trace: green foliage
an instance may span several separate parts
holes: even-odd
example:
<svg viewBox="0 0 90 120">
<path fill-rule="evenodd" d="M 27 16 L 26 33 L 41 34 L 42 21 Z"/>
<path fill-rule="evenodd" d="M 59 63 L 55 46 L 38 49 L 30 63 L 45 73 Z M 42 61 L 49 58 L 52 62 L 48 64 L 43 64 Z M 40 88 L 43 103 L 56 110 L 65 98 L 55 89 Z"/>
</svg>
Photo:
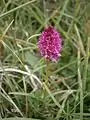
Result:
<svg viewBox="0 0 90 120">
<path fill-rule="evenodd" d="M 20 120 L 90 120 L 90 73 L 90 13 L 90 1 L 88 0 L 1 0 L 0 3 L 0 120 L 13 120 L 15 119 Z M 52 25 L 60 32 L 63 40 L 63 46 L 60 58 L 57 63 L 50 62 L 49 71 L 47 72 L 49 75 L 48 80 L 49 78 L 49 84 L 45 83 L 46 78 L 47 79 L 45 71 L 46 65 L 45 61 L 39 54 L 37 46 L 38 37 L 43 29 L 47 24 Z"/>
</svg>

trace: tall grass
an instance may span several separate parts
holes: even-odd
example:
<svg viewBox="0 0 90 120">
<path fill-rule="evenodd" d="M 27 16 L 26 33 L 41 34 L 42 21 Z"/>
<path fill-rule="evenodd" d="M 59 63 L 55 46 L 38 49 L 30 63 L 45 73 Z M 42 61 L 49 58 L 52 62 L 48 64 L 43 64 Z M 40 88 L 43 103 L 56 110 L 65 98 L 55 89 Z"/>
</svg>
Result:
<svg viewBox="0 0 90 120">
<path fill-rule="evenodd" d="M 0 119 L 9 120 L 15 120 L 13 119 L 22 120 L 90 120 L 90 73 L 90 14 L 89 16 L 90 8 L 90 0 L 1 0 L 0 3 Z M 45 70 L 46 64 L 41 56 L 39 56 L 37 45 L 38 38 L 45 25 L 52 25 L 60 32 L 63 39 L 63 48 L 61 53 L 61 57 L 59 58 L 58 63 L 50 62 L 50 67 L 49 84 L 45 84 Z"/>
</svg>

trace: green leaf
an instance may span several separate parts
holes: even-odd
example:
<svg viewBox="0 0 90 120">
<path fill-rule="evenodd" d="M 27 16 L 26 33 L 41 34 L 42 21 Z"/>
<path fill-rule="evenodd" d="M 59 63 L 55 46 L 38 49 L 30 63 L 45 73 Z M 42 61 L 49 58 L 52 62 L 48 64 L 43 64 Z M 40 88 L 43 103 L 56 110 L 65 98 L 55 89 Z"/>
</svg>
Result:
<svg viewBox="0 0 90 120">
<path fill-rule="evenodd" d="M 37 64 L 39 60 L 36 56 L 29 52 L 26 52 L 25 57 L 27 62 L 33 67 Z"/>
</svg>

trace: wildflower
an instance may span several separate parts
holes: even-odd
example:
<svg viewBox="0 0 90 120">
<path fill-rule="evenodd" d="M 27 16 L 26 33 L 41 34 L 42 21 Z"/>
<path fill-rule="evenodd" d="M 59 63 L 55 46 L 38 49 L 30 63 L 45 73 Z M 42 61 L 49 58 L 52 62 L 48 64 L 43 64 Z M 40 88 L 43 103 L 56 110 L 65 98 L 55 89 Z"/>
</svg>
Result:
<svg viewBox="0 0 90 120">
<path fill-rule="evenodd" d="M 44 56 L 46 59 L 54 61 L 58 61 L 57 60 L 60 55 L 60 52 L 62 47 L 61 42 L 62 44 L 62 40 L 60 35 L 56 30 L 56 29 L 51 26 L 48 26 L 48 27 L 44 29 L 44 30 L 41 34 L 39 38 L 38 44 L 38 48 L 39 46 L 41 56 Z"/>
</svg>

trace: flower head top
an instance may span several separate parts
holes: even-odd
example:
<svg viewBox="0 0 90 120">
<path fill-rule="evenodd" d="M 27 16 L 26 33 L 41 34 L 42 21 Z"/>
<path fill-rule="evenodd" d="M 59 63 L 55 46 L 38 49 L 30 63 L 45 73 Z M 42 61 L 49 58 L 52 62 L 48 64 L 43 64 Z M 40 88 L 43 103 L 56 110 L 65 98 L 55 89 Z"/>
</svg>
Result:
<svg viewBox="0 0 90 120">
<path fill-rule="evenodd" d="M 62 46 L 62 40 L 60 35 L 56 30 L 56 29 L 51 26 L 48 26 L 48 27 L 44 29 L 44 30 L 41 34 L 39 38 L 38 44 L 38 48 L 39 46 L 41 56 L 44 56 L 46 59 L 54 61 L 58 61 L 57 60 L 60 55 L 60 53 Z"/>
</svg>

